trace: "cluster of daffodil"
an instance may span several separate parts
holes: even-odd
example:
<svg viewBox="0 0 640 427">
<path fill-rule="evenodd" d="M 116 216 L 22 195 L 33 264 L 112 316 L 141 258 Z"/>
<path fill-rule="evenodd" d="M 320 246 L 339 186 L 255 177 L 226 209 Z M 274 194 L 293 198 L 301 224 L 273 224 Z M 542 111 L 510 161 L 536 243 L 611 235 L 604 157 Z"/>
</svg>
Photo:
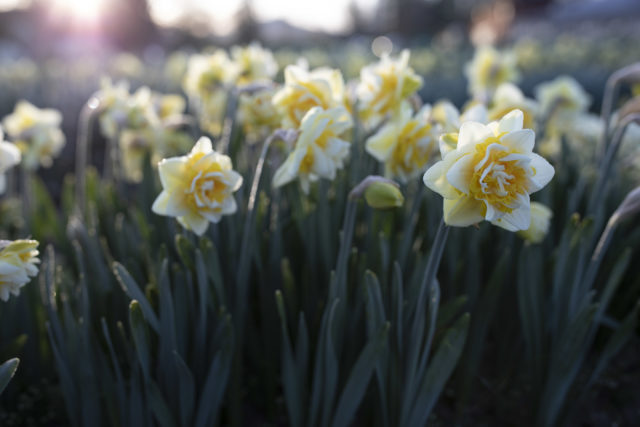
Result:
<svg viewBox="0 0 640 427">
<path fill-rule="evenodd" d="M 0 240 L 0 299 L 4 301 L 8 300 L 11 294 L 16 296 L 20 294 L 20 289 L 29 282 L 31 278 L 37 275 L 39 259 L 37 257 L 39 253 L 37 249 L 38 242 L 34 240 L 20 240 L 10 241 Z"/>
<path fill-rule="evenodd" d="M 268 99 L 273 94 L 270 92 L 272 80 L 278 72 L 278 66 L 271 52 L 255 43 L 244 47 L 232 47 L 230 56 L 225 50 L 217 49 L 212 52 L 194 55 L 189 58 L 183 83 L 183 88 L 193 106 L 199 114 L 201 128 L 212 135 L 220 135 L 228 103 L 232 96 L 239 96 L 239 119 L 248 135 L 262 139 L 265 129 L 268 134 L 278 122 L 277 115 Z"/>
<path fill-rule="evenodd" d="M 192 139 L 181 129 L 186 123 L 184 113 L 187 102 L 179 95 L 165 95 L 151 91 L 148 87 L 142 87 L 131 94 L 125 81 L 115 84 L 104 78 L 101 90 L 95 95 L 99 100 L 99 118 L 101 133 L 108 139 L 117 143 L 123 178 L 131 182 L 138 182 L 142 179 L 143 161 L 149 155 L 153 165 L 165 157 L 182 153 L 192 147 Z"/>
<path fill-rule="evenodd" d="M 16 105 L 13 113 L 3 118 L 3 126 L 9 138 L 18 148 L 22 155 L 21 163 L 24 168 L 31 171 L 36 170 L 39 166 L 50 167 L 53 162 L 53 158 L 59 155 L 65 144 L 65 138 L 60 128 L 62 121 L 62 116 L 59 111 L 52 109 L 40 109 L 26 101 L 19 101 Z"/>
<path fill-rule="evenodd" d="M 309 193 L 311 184 L 321 178 L 333 180 L 349 159 L 354 114 L 368 133 L 365 150 L 383 165 L 386 177 L 406 183 L 424 173 L 424 184 L 444 197 L 444 220 L 448 225 L 467 226 L 485 220 L 512 231 L 524 230 L 522 235 L 532 241 L 540 241 L 549 223 L 549 210 L 536 204 L 532 212 L 529 195 L 545 186 L 553 176 L 554 168 L 534 151 L 536 122 L 539 115 L 538 103 L 526 97 L 512 82 L 519 74 L 512 56 L 490 48 L 479 49 L 467 69 L 471 99 L 462 113 L 448 101 L 440 101 L 433 106 L 423 105 L 417 93 L 424 82 L 409 65 L 409 52 L 405 50 L 396 58 L 384 54 L 378 62 L 365 66 L 361 71 L 359 81 L 346 86 L 340 70 L 327 68 L 310 69 L 303 63 L 287 66 L 284 71 L 284 84 L 278 88 L 271 80 L 277 70 L 271 54 L 255 44 L 245 48 L 234 48 L 230 57 L 220 49 L 209 55 L 197 55 L 191 58 L 185 81 L 185 91 L 204 106 L 212 102 L 225 104 L 231 87 L 240 88 L 240 106 L 238 117 L 250 139 L 267 134 L 276 129 L 292 130 L 294 137 L 287 140 L 285 158 L 273 175 L 273 185 L 276 189 L 297 179 L 304 193 Z M 231 162 L 228 157 L 213 151 L 209 140 L 201 140 L 189 155 L 160 162 L 160 173 L 164 190 L 154 205 L 154 212 L 178 217 L 182 225 L 200 234 L 204 233 L 208 221 L 218 222 L 221 215 L 232 213 L 236 209 L 232 194 L 241 184 L 240 176 L 231 170 Z M 202 110 L 201 115 L 220 123 L 219 107 L 216 114 Z M 242 88 L 257 84 L 256 88 L 243 93 Z"/>
</svg>

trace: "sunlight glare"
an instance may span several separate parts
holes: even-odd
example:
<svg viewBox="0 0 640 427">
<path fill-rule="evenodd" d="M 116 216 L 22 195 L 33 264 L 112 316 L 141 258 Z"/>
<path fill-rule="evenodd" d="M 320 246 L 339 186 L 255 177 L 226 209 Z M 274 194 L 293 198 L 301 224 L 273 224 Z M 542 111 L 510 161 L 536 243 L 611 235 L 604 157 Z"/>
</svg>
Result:
<svg viewBox="0 0 640 427">
<path fill-rule="evenodd" d="M 85 29 L 95 29 L 100 23 L 105 4 L 109 0 L 48 0 L 53 14 L 62 19 L 69 19 L 73 26 Z"/>
</svg>

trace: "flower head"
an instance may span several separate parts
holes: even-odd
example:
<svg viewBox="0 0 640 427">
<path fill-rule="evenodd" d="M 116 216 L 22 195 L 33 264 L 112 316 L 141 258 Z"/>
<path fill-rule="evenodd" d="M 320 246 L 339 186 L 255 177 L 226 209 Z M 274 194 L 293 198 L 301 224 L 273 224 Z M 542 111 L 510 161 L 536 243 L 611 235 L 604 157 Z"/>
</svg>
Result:
<svg viewBox="0 0 640 427">
<path fill-rule="evenodd" d="M 238 69 L 238 79 L 237 84 L 242 85 L 253 83 L 271 81 L 275 76 L 278 71 L 278 66 L 271 51 L 262 47 L 259 43 L 254 43 L 243 47 L 236 46 L 231 49 L 231 56 Z"/>
<path fill-rule="evenodd" d="M 360 81 L 356 89 L 357 96 L 359 100 L 360 114 L 365 125 L 370 128 L 374 127 L 382 121 L 388 114 L 392 114 L 400 108 L 402 103 L 413 95 L 422 87 L 423 81 L 409 65 L 410 52 L 404 49 L 397 59 L 393 59 L 388 55 L 383 55 L 379 62 L 367 66 L 362 69 L 360 75 Z"/>
<path fill-rule="evenodd" d="M 532 152 L 535 136 L 532 130 L 522 128 L 523 114 L 518 109 L 507 114 L 498 122 L 492 122 L 487 125 L 476 122 L 464 122 L 461 127 L 456 148 L 445 154 L 442 161 L 437 162 L 425 174 L 423 179 L 426 186 L 444 197 L 444 223 L 455 226 L 467 226 L 485 220 L 511 231 L 524 230 L 530 227 L 530 202 L 529 195 L 541 189 L 550 181 L 554 174 L 554 169 L 544 158 Z"/>
<path fill-rule="evenodd" d="M 0 241 L 0 299 L 4 301 L 8 300 L 10 294 L 17 296 L 20 292 L 20 288 L 27 284 L 32 276 L 33 278 L 38 272 L 37 264 L 39 263 L 37 247 L 39 243 L 34 240 L 18 240 L 14 241 Z"/>
<path fill-rule="evenodd" d="M 238 67 L 229 57 L 224 50 L 220 49 L 208 55 L 200 54 L 194 55 L 189 59 L 183 85 L 183 87 L 188 96 L 202 99 L 215 92 L 223 86 L 234 82 L 237 78 L 239 72 Z"/>
<path fill-rule="evenodd" d="M 303 118 L 299 129 L 300 133 L 298 137 L 294 148 L 285 161 L 276 172 L 273 179 L 273 187 L 280 187 L 298 178 L 305 194 L 309 192 L 310 183 L 322 178 L 334 180 L 337 170 L 342 168 L 345 160 L 349 154 L 350 143 L 343 139 L 345 134 L 353 125 L 350 117 L 343 108 L 336 108 L 325 110 L 320 107 L 313 107 Z"/>
<path fill-rule="evenodd" d="M 525 230 L 517 231 L 519 236 L 529 242 L 534 244 L 542 242 L 548 231 L 551 219 L 553 215 L 552 211 L 546 206 L 537 202 L 531 202 L 531 222 L 529 228 Z"/>
<path fill-rule="evenodd" d="M 385 164 L 385 176 L 393 178 L 398 178 L 401 182 L 405 182 L 425 170 L 428 163 L 433 157 L 438 148 L 439 126 L 429 121 L 431 108 L 428 104 L 414 115 L 409 104 L 405 103 L 397 114 L 376 133 L 367 140 L 366 145 L 367 152 Z"/>
<path fill-rule="evenodd" d="M 561 76 L 549 82 L 542 83 L 535 88 L 536 97 L 539 102 L 543 115 L 547 117 L 552 115 L 571 116 L 581 113 L 586 112 L 591 102 L 590 96 L 586 92 L 576 80 L 569 76 Z"/>
<path fill-rule="evenodd" d="M 345 98 L 344 81 L 341 73 L 338 69 L 319 68 L 309 72 L 305 67 L 297 65 L 290 65 L 285 68 L 284 74 L 285 78 L 285 84 L 273 97 L 273 103 L 278 111 L 282 116 L 282 128 L 298 128 L 304 116 L 314 107 L 320 107 L 326 110 L 343 106 Z"/>
<path fill-rule="evenodd" d="M 25 101 L 19 101 L 16 105 L 14 112 L 10 115 L 4 118 L 3 123 L 6 132 L 22 153 L 22 160 L 25 167 L 31 170 L 35 169 L 40 165 L 47 167 L 51 166 L 53 160 L 61 151 L 65 143 L 65 138 L 60 128 L 62 116 L 58 110 L 52 109 L 40 109 Z"/>
<path fill-rule="evenodd" d="M 488 112 L 488 119 L 492 121 L 498 120 L 513 110 L 518 109 L 523 112 L 523 128 L 535 130 L 535 120 L 538 114 L 538 105 L 536 101 L 525 97 L 521 90 L 515 85 L 511 83 L 502 83 L 497 89 L 490 104 L 490 108 Z"/>
<path fill-rule="evenodd" d="M 485 102 L 489 100 L 494 92 L 500 84 L 508 82 L 514 82 L 520 77 L 516 65 L 516 56 L 509 52 L 500 52 L 491 46 L 484 46 L 477 49 L 473 58 L 465 67 L 465 74 L 468 80 L 469 88 L 469 93 L 475 98 Z"/>
<path fill-rule="evenodd" d="M 6 181 L 5 174 L 7 170 L 20 163 L 21 157 L 20 151 L 14 144 L 3 141 L 3 132 L 0 126 L 0 194 L 4 193 L 6 186 Z"/>
<path fill-rule="evenodd" d="M 237 119 L 242 125 L 245 134 L 250 142 L 255 142 L 264 138 L 274 130 L 279 127 L 282 118 L 279 112 L 272 103 L 272 98 L 276 90 L 268 88 L 263 90 L 258 91 L 252 94 L 244 93 L 240 95 L 239 102 Z"/>
<path fill-rule="evenodd" d="M 163 190 L 153 204 L 152 209 L 157 214 L 176 217 L 182 226 L 200 235 L 204 234 L 210 222 L 218 223 L 223 215 L 233 214 L 238 209 L 232 193 L 239 189 L 242 184 L 243 179 L 237 172 L 233 170 L 230 158 L 213 150 L 211 142 L 207 137 L 201 137 L 188 155 L 164 159 L 159 163 L 158 168 Z"/>
</svg>

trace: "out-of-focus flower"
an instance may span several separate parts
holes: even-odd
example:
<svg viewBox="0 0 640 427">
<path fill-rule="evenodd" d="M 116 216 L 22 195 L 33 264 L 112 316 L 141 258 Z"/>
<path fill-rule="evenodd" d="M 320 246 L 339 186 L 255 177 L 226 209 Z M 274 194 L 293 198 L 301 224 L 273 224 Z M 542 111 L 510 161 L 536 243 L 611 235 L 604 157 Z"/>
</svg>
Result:
<svg viewBox="0 0 640 427">
<path fill-rule="evenodd" d="M 210 140 L 205 137 L 201 137 L 188 155 L 164 159 L 159 163 L 158 168 L 163 190 L 154 202 L 152 208 L 156 214 L 176 217 L 181 225 L 199 235 L 203 235 L 208 227 L 209 222 L 218 223 L 223 215 L 229 215 L 235 213 L 238 207 L 232 193 L 239 189 L 243 181 L 242 176 L 232 169 L 231 159 L 227 156 L 214 151 Z"/>
<path fill-rule="evenodd" d="M 269 88 L 251 94 L 245 93 L 240 95 L 237 119 L 242 126 L 248 141 L 252 142 L 256 142 L 263 139 L 280 126 L 282 117 L 272 102 L 273 95 L 275 94 L 275 89 Z"/>
<path fill-rule="evenodd" d="M 20 292 L 20 288 L 27 284 L 38 272 L 37 264 L 39 263 L 37 247 L 39 243 L 34 240 L 18 240 L 14 241 L 0 241 L 0 299 L 4 301 L 8 300 L 11 294 L 18 296 Z"/>
<path fill-rule="evenodd" d="M 397 184 L 388 182 L 375 181 L 366 188 L 364 195 L 366 201 L 369 206 L 375 209 L 386 209 L 403 206 L 404 198 Z"/>
<path fill-rule="evenodd" d="M 126 81 L 120 81 L 115 84 L 108 78 L 101 79 L 101 89 L 96 95 L 100 100 L 100 114 L 99 119 L 101 132 L 107 138 L 111 139 L 116 137 L 121 127 L 125 124 L 128 114 L 130 99 L 129 87 Z"/>
<path fill-rule="evenodd" d="M 541 113 L 548 118 L 560 116 L 563 121 L 568 117 L 581 113 L 586 112 L 591 102 L 590 96 L 575 79 L 569 76 L 560 76 L 553 80 L 539 85 L 535 88 L 536 97 L 540 104 Z"/>
<path fill-rule="evenodd" d="M 224 50 L 220 49 L 209 55 L 199 54 L 194 55 L 189 59 L 183 85 L 185 91 L 189 97 L 206 98 L 213 93 L 227 84 L 235 82 L 239 73 L 238 66 L 232 61 Z"/>
<path fill-rule="evenodd" d="M 35 170 L 40 165 L 47 167 L 51 166 L 54 157 L 58 155 L 64 146 L 65 138 L 60 128 L 62 116 L 58 110 L 52 109 L 40 109 L 25 101 L 19 101 L 12 114 L 4 118 L 3 125 L 8 135 L 22 153 L 22 163 L 26 169 Z"/>
<path fill-rule="evenodd" d="M 189 60 L 183 84 L 184 89 L 194 107 L 199 112 L 200 125 L 203 129 L 212 134 L 220 134 L 228 100 L 228 94 L 229 86 L 235 83 L 239 73 L 238 67 L 228 56 L 224 50 L 218 49 L 211 55 L 193 55 Z"/>
<path fill-rule="evenodd" d="M 273 187 L 280 187 L 298 178 L 303 191 L 308 194 L 310 187 L 310 183 L 322 178 L 333 180 L 336 175 L 336 171 L 342 168 L 345 160 L 349 154 L 350 143 L 344 139 L 344 134 L 353 126 L 352 121 L 344 108 L 336 108 L 325 110 L 320 107 L 313 107 L 304 117 L 300 126 L 300 132 L 293 150 L 276 172 L 273 179 Z"/>
<path fill-rule="evenodd" d="M 422 87 L 423 81 L 409 65 L 410 54 L 408 50 L 403 50 L 399 57 L 395 59 L 386 54 L 382 56 L 379 62 L 367 66 L 362 69 L 360 75 L 360 81 L 357 87 L 356 91 L 359 102 L 359 114 L 366 127 L 372 128 L 378 125 L 387 115 L 392 114 L 400 108 L 402 103 L 412 96 Z"/>
<path fill-rule="evenodd" d="M 498 120 L 511 111 L 515 109 L 522 111 L 524 116 L 523 127 L 535 130 L 535 120 L 538 113 L 538 106 L 536 101 L 532 99 L 526 98 L 520 89 L 512 83 L 503 83 L 497 89 L 490 104 L 490 108 L 488 112 L 488 120 L 493 121 Z"/>
<path fill-rule="evenodd" d="M 433 157 L 438 148 L 439 126 L 432 124 L 429 120 L 431 108 L 428 104 L 414 115 L 409 104 L 405 103 L 397 114 L 366 141 L 366 151 L 385 165 L 385 177 L 396 178 L 402 182 L 406 182 L 425 170 L 428 163 Z"/>
<path fill-rule="evenodd" d="M 20 163 L 21 157 L 20 150 L 14 144 L 4 141 L 4 136 L 2 128 L 0 126 L 0 194 L 4 194 L 6 187 L 6 180 L 5 173 L 14 166 Z"/>
<path fill-rule="evenodd" d="M 518 81 L 519 73 L 516 66 L 516 56 L 511 52 L 501 52 L 492 47 L 487 45 L 477 49 L 473 58 L 465 67 L 465 74 L 468 80 L 469 92 L 474 98 L 486 103 L 492 96 L 494 91 L 503 83 Z"/>
<path fill-rule="evenodd" d="M 273 103 L 282 117 L 282 128 L 298 128 L 304 116 L 314 107 L 320 107 L 325 110 L 344 106 L 345 95 L 344 82 L 341 72 L 337 69 L 319 68 L 309 72 L 305 67 L 297 65 L 290 65 L 285 68 L 285 85 L 273 95 Z"/>
<path fill-rule="evenodd" d="M 518 236 L 531 243 L 536 244 L 542 242 L 545 236 L 547 235 L 550 224 L 550 220 L 553 215 L 552 211 L 545 205 L 537 202 L 531 202 L 530 206 L 531 208 L 531 222 L 529 228 L 525 230 L 521 230 L 517 232 Z"/>
<path fill-rule="evenodd" d="M 424 184 L 444 197 L 443 209 L 445 223 L 455 226 L 467 226 L 486 220 L 510 231 L 524 230 L 530 227 L 530 202 L 529 195 L 541 189 L 550 181 L 554 174 L 554 168 L 542 157 L 532 152 L 535 136 L 532 130 L 522 128 L 523 115 L 518 109 L 504 116 L 499 122 L 492 122 L 487 125 L 476 122 L 466 122 L 462 124 L 456 149 L 448 153 L 424 174 Z"/>
<path fill-rule="evenodd" d="M 231 49 L 231 56 L 233 60 L 238 68 L 238 76 L 237 85 L 243 85 L 261 82 L 270 82 L 275 76 L 278 71 L 278 66 L 271 51 L 263 48 L 260 44 L 255 42 L 247 46 L 243 47 L 236 46 Z"/>
</svg>

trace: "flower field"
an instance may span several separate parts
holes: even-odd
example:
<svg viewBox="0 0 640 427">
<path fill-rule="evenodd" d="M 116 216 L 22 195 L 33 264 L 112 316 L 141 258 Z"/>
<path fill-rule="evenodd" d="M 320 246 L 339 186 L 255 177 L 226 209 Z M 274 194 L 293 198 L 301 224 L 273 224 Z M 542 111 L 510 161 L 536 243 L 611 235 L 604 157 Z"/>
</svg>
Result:
<svg viewBox="0 0 640 427">
<path fill-rule="evenodd" d="M 323 51 L 268 50 L 259 44 L 169 54 L 152 64 L 123 54 L 107 65 L 91 61 L 38 67 L 26 59 L 0 67 L 0 86 L 3 90 L 0 152 L 0 426 L 258 426 L 633 425 L 640 420 L 638 343 L 640 210 L 640 65 L 637 45 L 622 54 L 564 38 L 551 47 L 527 39 L 514 45 L 461 50 L 434 46 L 372 54 L 349 45 Z M 577 63 L 601 67 L 574 74 Z"/>
</svg>

